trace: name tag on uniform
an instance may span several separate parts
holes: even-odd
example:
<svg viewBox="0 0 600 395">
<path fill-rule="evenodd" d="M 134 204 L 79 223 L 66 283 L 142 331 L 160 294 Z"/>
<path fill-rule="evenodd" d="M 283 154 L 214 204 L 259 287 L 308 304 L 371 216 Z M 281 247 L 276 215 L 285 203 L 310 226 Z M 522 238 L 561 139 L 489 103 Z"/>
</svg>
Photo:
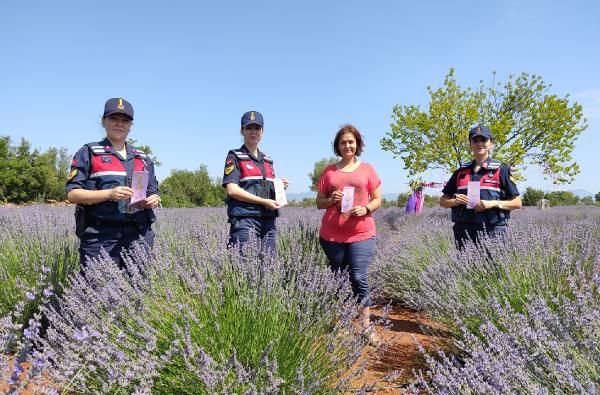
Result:
<svg viewBox="0 0 600 395">
<path fill-rule="evenodd" d="M 112 163 L 112 158 L 109 156 L 101 156 L 101 162 L 104 163 Z"/>
</svg>

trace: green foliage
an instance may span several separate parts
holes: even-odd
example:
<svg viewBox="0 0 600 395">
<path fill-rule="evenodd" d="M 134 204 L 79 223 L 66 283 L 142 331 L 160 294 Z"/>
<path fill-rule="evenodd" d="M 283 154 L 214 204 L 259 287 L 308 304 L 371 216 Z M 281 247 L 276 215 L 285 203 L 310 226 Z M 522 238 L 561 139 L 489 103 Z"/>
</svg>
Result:
<svg viewBox="0 0 600 395">
<path fill-rule="evenodd" d="M 397 206 L 400 207 L 405 207 L 409 197 L 411 193 L 407 192 L 399 193 L 399 194 L 397 198 Z"/>
<path fill-rule="evenodd" d="M 288 201 L 288 207 L 316 207 L 316 199 L 307 197 L 299 201 L 294 200 Z"/>
<path fill-rule="evenodd" d="M 524 206 L 536 206 L 539 201 L 544 198 L 545 193 L 541 190 L 530 187 L 528 187 L 525 191 L 523 195 L 522 200 Z"/>
<path fill-rule="evenodd" d="M 195 171 L 175 169 L 171 171 L 171 175 L 160 184 L 161 198 L 163 206 L 168 207 L 187 207 L 210 206 L 223 206 L 226 198 L 226 191 L 220 184 L 219 179 L 212 180 L 209 175 L 205 165 L 201 165 L 199 169 Z"/>
<path fill-rule="evenodd" d="M 439 198 L 435 196 L 431 196 L 426 194 L 425 193 L 424 198 L 423 206 L 426 207 L 433 208 L 431 207 L 436 207 L 440 204 L 438 204 Z M 407 192 L 403 193 L 400 193 L 396 201 L 396 205 L 399 207 L 405 207 L 408 200 L 408 199 L 412 193 L 413 192 Z"/>
<path fill-rule="evenodd" d="M 600 203 L 600 192 L 599 192 L 595 195 L 594 199 L 595 197 L 595 202 L 598 203 Z"/>
<path fill-rule="evenodd" d="M 36 149 L 32 150 L 31 145 L 27 140 L 22 139 L 18 146 L 12 146 L 10 136 L 0 136 L 0 201 L 15 203 L 22 203 L 35 201 L 42 202 L 49 200 L 64 200 L 66 195 L 65 186 L 70 159 L 65 148 L 49 148 L 46 152 L 42 153 Z"/>
<path fill-rule="evenodd" d="M 579 202 L 579 198 L 570 191 L 555 191 L 545 194 L 545 198 L 549 200 L 551 206 L 564 206 L 577 205 Z"/>
<path fill-rule="evenodd" d="M 316 162 L 314 165 L 313 171 L 307 174 L 311 181 L 310 190 L 317 193 L 317 183 L 325 168 L 330 165 L 338 162 L 338 159 L 335 157 L 331 157 L 329 158 L 324 158 Z"/>
<path fill-rule="evenodd" d="M 580 203 L 586 205 L 593 205 L 594 203 L 592 196 L 586 196 L 582 198 L 581 197 Z"/>
<path fill-rule="evenodd" d="M 578 136 L 588 126 L 580 104 L 570 103 L 568 96 L 562 97 L 549 93 L 550 86 L 539 75 L 523 73 L 518 76 L 509 75 L 507 82 L 485 86 L 482 80 L 476 89 L 459 87 L 454 74 L 454 69 L 450 69 L 441 88 L 435 89 L 427 87 L 430 98 L 428 110 L 423 112 L 418 105 L 394 106 L 393 111 L 391 129 L 381 141 L 382 148 L 393 153 L 395 157 L 401 157 L 410 176 L 420 174 L 429 169 L 443 169 L 451 171 L 470 159 L 468 140 L 468 129 L 479 123 L 489 125 L 495 140 L 493 156 L 521 172 L 530 164 L 538 165 L 545 175 L 551 177 L 555 184 L 569 183 L 579 172 L 579 166 L 572 159 L 572 152 Z M 517 179 L 523 179 L 522 174 L 516 174 Z"/>
<path fill-rule="evenodd" d="M 158 157 L 154 155 L 152 149 L 147 145 L 138 145 L 136 140 L 130 138 L 127 140 L 127 144 L 130 145 L 134 146 L 145 153 L 152 161 L 154 165 L 158 167 L 162 165 L 162 162 L 159 161 Z"/>
</svg>

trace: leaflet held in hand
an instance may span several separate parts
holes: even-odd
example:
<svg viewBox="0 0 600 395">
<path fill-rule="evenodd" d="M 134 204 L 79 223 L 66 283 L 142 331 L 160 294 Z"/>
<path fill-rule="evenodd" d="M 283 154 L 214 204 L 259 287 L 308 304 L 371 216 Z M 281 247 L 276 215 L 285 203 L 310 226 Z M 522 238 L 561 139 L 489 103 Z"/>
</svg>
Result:
<svg viewBox="0 0 600 395">
<path fill-rule="evenodd" d="M 283 180 L 279 178 L 277 178 L 273 180 L 274 184 L 275 194 L 275 199 L 278 205 L 283 206 L 288 204 L 286 196 L 285 189 L 283 182 Z"/>
<path fill-rule="evenodd" d="M 469 200 L 466 207 L 469 209 L 474 209 L 476 205 L 480 202 L 480 182 L 478 181 L 471 181 L 468 183 L 467 196 Z"/>
<path fill-rule="evenodd" d="M 149 176 L 149 171 L 133 171 L 132 183 L 131 187 L 133 190 L 133 196 L 131 197 L 130 204 L 134 204 L 138 202 L 146 199 L 147 195 L 147 191 Z"/>
<path fill-rule="evenodd" d="M 344 187 L 343 191 L 343 195 L 341 205 L 341 212 L 345 213 L 349 211 L 353 208 L 354 204 L 354 195 L 355 187 Z"/>
</svg>

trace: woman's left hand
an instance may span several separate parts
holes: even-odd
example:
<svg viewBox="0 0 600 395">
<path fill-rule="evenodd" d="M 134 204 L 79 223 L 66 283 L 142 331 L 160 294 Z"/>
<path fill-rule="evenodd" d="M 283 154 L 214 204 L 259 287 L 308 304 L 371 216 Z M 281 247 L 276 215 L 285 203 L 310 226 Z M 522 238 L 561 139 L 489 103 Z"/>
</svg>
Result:
<svg viewBox="0 0 600 395">
<path fill-rule="evenodd" d="M 284 186 L 285 189 L 287 189 L 289 185 L 289 181 L 285 178 L 282 178 L 282 182 Z"/>
<path fill-rule="evenodd" d="M 365 206 L 356 206 L 347 212 L 352 216 L 363 216 L 367 215 L 367 210 Z"/>
<path fill-rule="evenodd" d="M 160 203 L 161 200 L 159 195 L 155 194 L 148 196 L 145 200 L 139 203 L 138 206 L 139 207 L 143 209 L 153 209 L 158 207 Z"/>
</svg>

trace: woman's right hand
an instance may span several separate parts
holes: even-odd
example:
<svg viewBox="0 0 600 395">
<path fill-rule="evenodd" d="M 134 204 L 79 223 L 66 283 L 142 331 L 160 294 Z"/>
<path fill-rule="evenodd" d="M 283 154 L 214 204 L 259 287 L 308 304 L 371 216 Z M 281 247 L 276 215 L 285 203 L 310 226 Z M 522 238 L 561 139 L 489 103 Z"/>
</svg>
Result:
<svg viewBox="0 0 600 395">
<path fill-rule="evenodd" d="M 329 199 L 332 203 L 336 203 L 341 201 L 343 196 L 343 192 L 339 190 L 335 190 L 329 197 Z"/>
<path fill-rule="evenodd" d="M 281 208 L 281 207 L 275 200 L 271 199 L 264 199 L 264 203 L 263 204 L 267 209 L 271 210 L 275 210 Z"/>
<path fill-rule="evenodd" d="M 108 200 L 113 201 L 125 200 L 131 198 L 133 195 L 133 189 L 129 187 L 121 186 L 117 186 L 109 190 L 110 191 L 109 195 Z"/>
</svg>

